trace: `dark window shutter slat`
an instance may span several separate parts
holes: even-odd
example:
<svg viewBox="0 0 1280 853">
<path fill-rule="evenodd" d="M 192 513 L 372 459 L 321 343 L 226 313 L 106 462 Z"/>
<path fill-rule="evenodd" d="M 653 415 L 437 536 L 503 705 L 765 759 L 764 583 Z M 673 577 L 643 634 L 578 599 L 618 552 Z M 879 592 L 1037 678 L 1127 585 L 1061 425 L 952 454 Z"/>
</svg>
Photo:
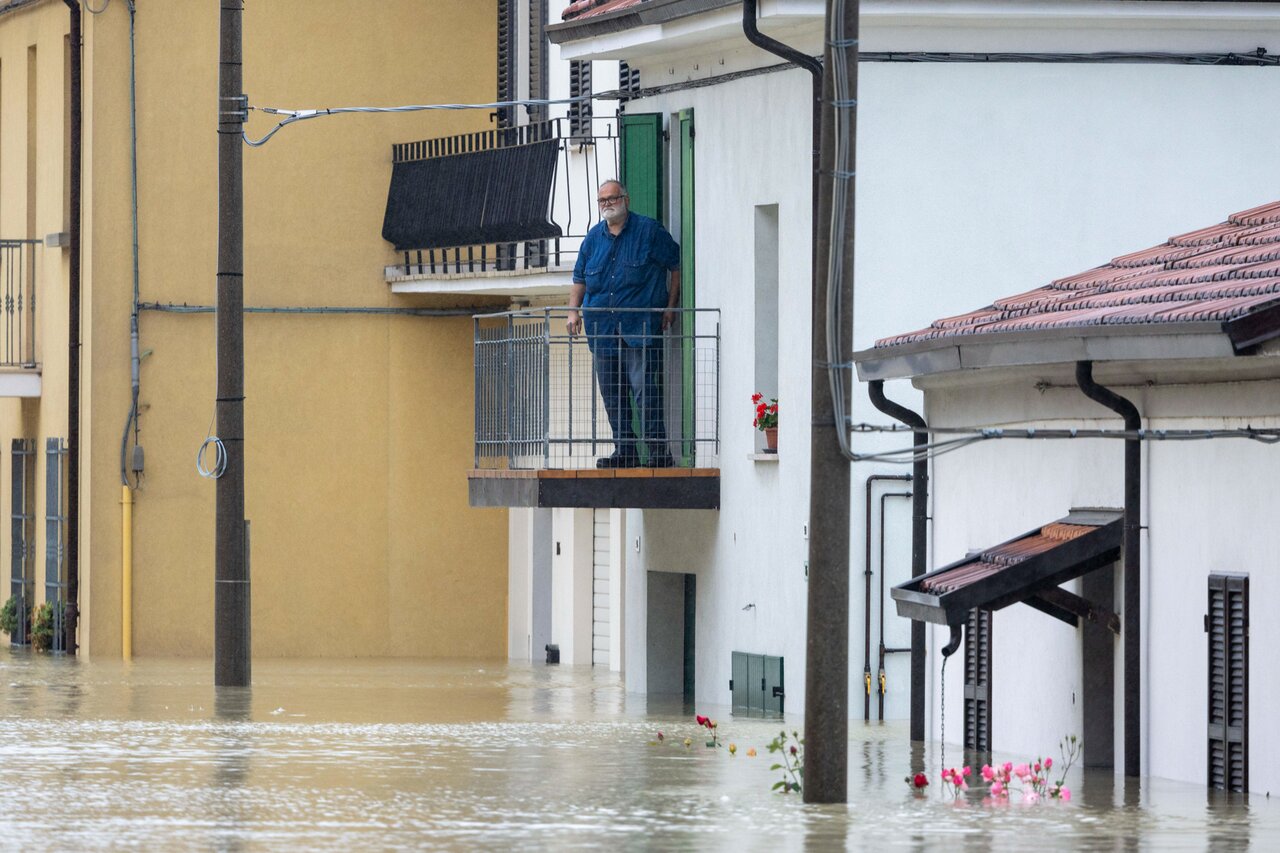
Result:
<svg viewBox="0 0 1280 853">
<path fill-rule="evenodd" d="M 1248 577 L 1241 575 L 1210 575 L 1208 581 L 1208 709 L 1207 779 L 1210 787 L 1235 792 L 1248 792 Z"/>
</svg>

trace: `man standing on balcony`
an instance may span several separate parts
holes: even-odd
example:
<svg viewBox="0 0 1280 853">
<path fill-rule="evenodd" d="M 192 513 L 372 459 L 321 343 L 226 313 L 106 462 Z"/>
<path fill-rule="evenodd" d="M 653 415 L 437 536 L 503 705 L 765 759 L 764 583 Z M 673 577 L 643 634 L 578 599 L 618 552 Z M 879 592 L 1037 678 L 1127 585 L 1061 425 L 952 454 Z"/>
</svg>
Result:
<svg viewBox="0 0 1280 853">
<path fill-rule="evenodd" d="M 648 467 L 670 467 L 673 463 L 667 443 L 662 400 L 663 333 L 674 321 L 680 286 L 680 249 L 665 227 L 652 218 L 630 212 L 627 189 L 615 179 L 600 185 L 598 202 L 602 220 L 585 236 L 573 271 L 567 329 L 572 337 L 585 329 L 594 360 L 597 380 L 614 437 L 615 453 L 597 461 L 597 468 L 639 467 L 641 442 L 647 447 Z M 629 395 L 634 397 L 640 434 L 628 439 L 634 432 Z M 615 312 L 601 309 L 647 309 Z"/>
</svg>

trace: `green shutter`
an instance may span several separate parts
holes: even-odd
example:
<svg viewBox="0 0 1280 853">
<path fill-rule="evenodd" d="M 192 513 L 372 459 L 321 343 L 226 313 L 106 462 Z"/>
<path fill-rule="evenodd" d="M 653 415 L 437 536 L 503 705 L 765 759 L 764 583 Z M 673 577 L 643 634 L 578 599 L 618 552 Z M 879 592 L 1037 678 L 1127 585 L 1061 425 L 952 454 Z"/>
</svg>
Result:
<svg viewBox="0 0 1280 853">
<path fill-rule="evenodd" d="M 694 162 L 694 126 L 693 109 L 679 112 L 679 154 L 681 285 L 681 308 L 690 309 L 695 308 L 695 218 L 694 197 L 695 185 Z M 691 466 L 697 463 L 694 457 L 696 442 L 695 402 L 696 398 L 696 356 L 695 347 L 697 330 L 696 315 L 685 314 L 680 327 L 683 333 L 682 372 L 683 385 L 682 416 L 682 464 Z"/>
<path fill-rule="evenodd" d="M 658 114 L 624 114 L 621 118 L 620 130 L 621 152 L 621 173 L 618 178 L 626 185 L 630 198 L 629 209 L 665 222 L 662 186 L 662 116 Z"/>
</svg>

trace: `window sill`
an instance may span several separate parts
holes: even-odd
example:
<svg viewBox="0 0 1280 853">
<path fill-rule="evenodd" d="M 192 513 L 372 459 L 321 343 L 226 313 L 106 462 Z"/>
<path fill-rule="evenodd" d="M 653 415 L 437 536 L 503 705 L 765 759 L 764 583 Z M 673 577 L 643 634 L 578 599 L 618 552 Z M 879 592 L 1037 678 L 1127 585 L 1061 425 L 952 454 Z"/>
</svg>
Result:
<svg viewBox="0 0 1280 853">
<path fill-rule="evenodd" d="M 756 453 L 748 454 L 748 459 L 755 462 L 765 462 L 774 463 L 778 462 L 779 454 L 775 452 L 773 453 L 767 453 L 762 452 Z"/>
</svg>

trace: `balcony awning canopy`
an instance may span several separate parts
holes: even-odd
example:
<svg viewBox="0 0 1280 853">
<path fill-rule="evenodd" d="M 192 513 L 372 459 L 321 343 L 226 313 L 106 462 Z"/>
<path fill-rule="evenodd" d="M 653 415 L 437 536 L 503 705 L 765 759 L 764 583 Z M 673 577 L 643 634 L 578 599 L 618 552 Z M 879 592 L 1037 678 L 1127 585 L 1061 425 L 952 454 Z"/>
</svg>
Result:
<svg viewBox="0 0 1280 853">
<path fill-rule="evenodd" d="M 1123 512 L 1118 509 L 1074 509 L 1064 518 L 902 584 L 890 590 L 900 616 L 951 626 L 963 624 L 973 608 L 994 610 L 1021 602 L 1075 625 L 1079 617 L 1106 623 L 1114 631 L 1120 627 L 1115 614 L 1098 612 L 1093 605 L 1058 586 L 1118 560 L 1123 538 Z"/>
<path fill-rule="evenodd" d="M 561 236 L 561 229 L 548 218 L 560 143 L 555 138 L 524 144 L 394 162 L 381 236 L 401 251 L 483 245 L 549 239 Z"/>
</svg>

